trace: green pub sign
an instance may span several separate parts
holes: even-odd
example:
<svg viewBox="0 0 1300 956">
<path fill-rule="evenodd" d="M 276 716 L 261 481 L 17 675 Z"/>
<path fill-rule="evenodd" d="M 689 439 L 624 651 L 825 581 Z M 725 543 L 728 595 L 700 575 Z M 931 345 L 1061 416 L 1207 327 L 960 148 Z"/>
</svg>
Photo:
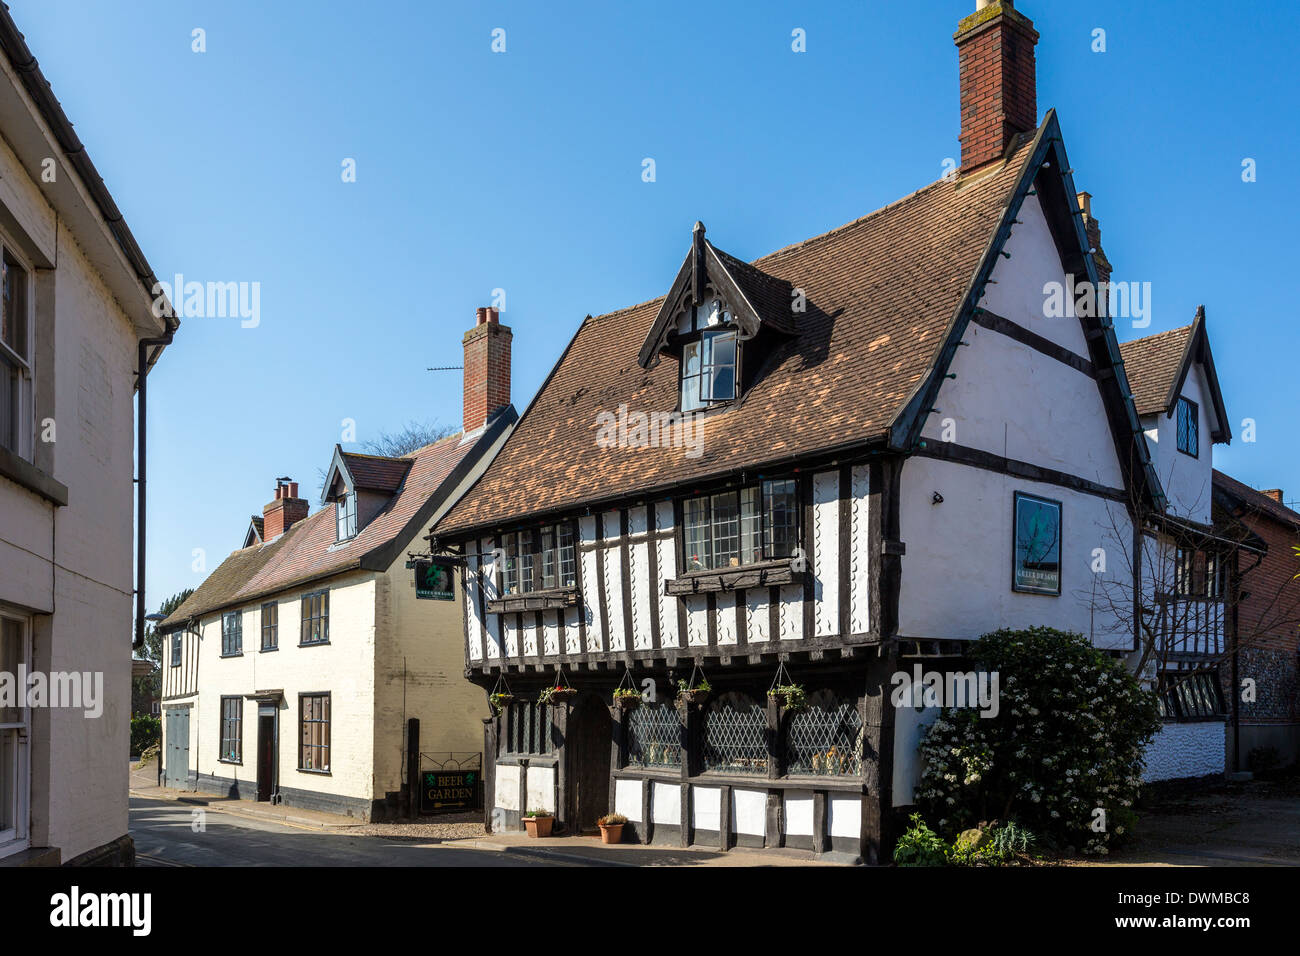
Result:
<svg viewBox="0 0 1300 956">
<path fill-rule="evenodd" d="M 414 568 L 416 593 L 417 599 L 454 600 L 453 571 L 454 564 L 436 559 L 411 561 L 407 564 Z"/>
<path fill-rule="evenodd" d="M 420 811 L 427 814 L 482 808 L 482 776 L 479 770 L 461 771 L 424 771 L 422 776 Z"/>
</svg>

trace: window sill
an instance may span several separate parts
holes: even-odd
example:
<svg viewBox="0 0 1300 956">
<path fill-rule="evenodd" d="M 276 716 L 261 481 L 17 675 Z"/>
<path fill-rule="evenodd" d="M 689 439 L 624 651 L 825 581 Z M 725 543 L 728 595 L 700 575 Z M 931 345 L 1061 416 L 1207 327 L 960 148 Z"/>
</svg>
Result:
<svg viewBox="0 0 1300 956">
<path fill-rule="evenodd" d="M 242 651 L 238 652 L 232 653 L 223 653 L 218 656 L 223 659 L 232 658 L 238 658 L 244 656 Z"/>
<path fill-rule="evenodd" d="M 68 506 L 68 488 L 28 461 L 7 448 L 0 446 L 0 475 L 8 479 L 57 506 Z"/>
<path fill-rule="evenodd" d="M 330 644 L 330 640 L 321 640 L 319 641 L 300 642 L 298 646 L 303 647 L 321 646 Z"/>
<path fill-rule="evenodd" d="M 802 583 L 806 572 L 794 570 L 789 559 L 780 559 L 738 567 L 688 572 L 665 582 L 665 594 L 678 596 L 702 593 L 736 590 L 746 588 Z"/>
<path fill-rule="evenodd" d="M 242 759 L 236 760 L 229 759 L 225 758 L 219 758 L 219 763 L 236 766 L 242 766 Z"/>
<path fill-rule="evenodd" d="M 273 646 L 265 647 L 260 648 L 259 653 L 263 653 L 272 652 L 278 651 L 278 645 Z"/>
<path fill-rule="evenodd" d="M 511 595 L 487 601 L 485 607 L 487 613 L 506 613 L 536 610 L 561 609 L 576 606 L 579 602 L 579 591 L 575 586 L 527 592 L 523 594 Z"/>
<path fill-rule="evenodd" d="M 304 768 L 298 767 L 296 772 L 321 776 L 333 776 L 329 770 L 321 770 Z"/>
</svg>

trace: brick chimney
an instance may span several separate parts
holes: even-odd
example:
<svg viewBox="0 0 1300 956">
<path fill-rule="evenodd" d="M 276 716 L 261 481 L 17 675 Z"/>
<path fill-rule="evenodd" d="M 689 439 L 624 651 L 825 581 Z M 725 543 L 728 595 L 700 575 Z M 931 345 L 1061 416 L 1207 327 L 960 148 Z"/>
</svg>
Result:
<svg viewBox="0 0 1300 956">
<path fill-rule="evenodd" d="M 1039 36 L 1030 20 L 1014 9 L 1013 0 L 977 0 L 975 12 L 961 21 L 954 37 L 959 56 L 961 126 L 961 172 L 966 173 L 1002 158 L 1015 136 L 1037 128 L 1035 45 Z"/>
<path fill-rule="evenodd" d="M 1270 489 L 1266 490 L 1262 490 L 1261 493 L 1280 504 L 1285 504 L 1283 492 L 1281 489 Z"/>
<path fill-rule="evenodd" d="M 1098 273 L 1099 282 L 1108 282 L 1112 272 L 1112 266 L 1105 254 L 1101 244 L 1100 229 L 1099 223 L 1092 213 L 1091 201 L 1092 197 L 1090 193 L 1085 191 L 1077 193 L 1076 199 L 1082 214 L 1082 219 L 1088 241 Z"/>
<path fill-rule="evenodd" d="M 285 532 L 295 523 L 308 516 L 309 510 L 308 502 L 298 497 L 298 483 L 285 478 L 277 479 L 275 499 L 263 508 L 264 523 L 263 532 L 263 542 L 268 543 Z"/>
<path fill-rule="evenodd" d="M 477 308 L 476 323 L 463 337 L 464 362 L 463 430 L 467 433 L 483 427 L 492 413 L 510 403 L 511 351 L 512 334 L 510 328 L 499 323 L 499 314 L 497 308 Z"/>
</svg>

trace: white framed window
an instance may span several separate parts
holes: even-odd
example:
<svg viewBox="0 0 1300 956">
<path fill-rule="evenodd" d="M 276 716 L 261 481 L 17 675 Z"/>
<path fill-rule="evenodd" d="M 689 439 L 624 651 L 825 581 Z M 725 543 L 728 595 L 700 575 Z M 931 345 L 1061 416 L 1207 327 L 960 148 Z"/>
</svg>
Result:
<svg viewBox="0 0 1300 956">
<path fill-rule="evenodd" d="M 30 790 L 29 741 L 30 727 L 30 710 L 25 705 L 25 687 L 17 687 L 20 697 L 13 706 L 0 706 L 0 858 L 23 849 L 28 844 L 28 809 Z M 31 660 L 30 619 L 9 614 L 0 609 L 0 671 L 11 675 L 15 683 L 20 666 L 27 666 Z"/>
<path fill-rule="evenodd" d="M 23 458 L 31 460 L 35 419 L 33 402 L 34 335 L 32 299 L 32 271 L 5 240 L 0 236 L 0 363 L 0 445 Z"/>
<path fill-rule="evenodd" d="M 336 540 L 340 542 L 350 539 L 357 534 L 357 510 L 356 493 L 351 491 L 344 494 L 336 503 Z"/>
</svg>

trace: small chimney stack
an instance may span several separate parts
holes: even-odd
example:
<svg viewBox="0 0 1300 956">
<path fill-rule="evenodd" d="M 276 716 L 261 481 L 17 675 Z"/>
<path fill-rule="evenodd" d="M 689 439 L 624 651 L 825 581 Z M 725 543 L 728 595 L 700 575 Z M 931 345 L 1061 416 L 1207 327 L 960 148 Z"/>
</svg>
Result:
<svg viewBox="0 0 1300 956">
<path fill-rule="evenodd" d="M 1013 0 L 977 0 L 975 12 L 962 20 L 954 37 L 959 56 L 961 125 L 961 172 L 966 173 L 1003 158 L 1015 137 L 1037 128 L 1035 46 L 1039 36 L 1030 20 L 1014 9 Z"/>
<path fill-rule="evenodd" d="M 510 404 L 511 398 L 511 352 L 512 332 L 508 326 L 500 324 L 498 308 L 481 307 L 476 310 L 476 323 L 463 337 L 464 359 L 463 430 L 467 434 L 483 427 L 494 412 Z"/>
<path fill-rule="evenodd" d="M 1261 493 L 1270 498 L 1279 504 L 1285 504 L 1283 491 L 1280 489 L 1270 489 L 1266 490 L 1262 490 Z"/>
<path fill-rule="evenodd" d="M 274 500 L 263 508 L 263 543 L 269 543 L 291 528 L 293 524 L 308 516 L 309 506 L 307 501 L 298 497 L 298 484 L 286 477 L 277 479 Z"/>
</svg>

